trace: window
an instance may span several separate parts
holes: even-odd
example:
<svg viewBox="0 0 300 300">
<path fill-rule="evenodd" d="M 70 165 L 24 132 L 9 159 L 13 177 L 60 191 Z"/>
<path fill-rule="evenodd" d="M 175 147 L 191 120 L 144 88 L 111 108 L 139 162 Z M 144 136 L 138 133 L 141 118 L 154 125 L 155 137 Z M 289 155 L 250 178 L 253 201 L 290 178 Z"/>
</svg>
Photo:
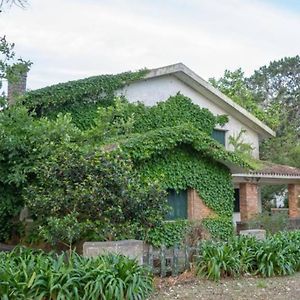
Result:
<svg viewBox="0 0 300 300">
<path fill-rule="evenodd" d="M 223 130 L 214 129 L 212 133 L 212 138 L 214 139 L 220 143 L 225 146 L 225 136 L 226 132 L 227 131 Z"/>
<path fill-rule="evenodd" d="M 187 219 L 187 191 L 179 191 L 178 193 L 174 190 L 169 190 L 168 193 L 168 203 L 172 210 L 168 213 L 167 218 L 168 220 L 183 219 Z"/>
<path fill-rule="evenodd" d="M 239 193 L 239 189 L 234 189 L 234 212 L 240 212 L 240 200 Z"/>
</svg>

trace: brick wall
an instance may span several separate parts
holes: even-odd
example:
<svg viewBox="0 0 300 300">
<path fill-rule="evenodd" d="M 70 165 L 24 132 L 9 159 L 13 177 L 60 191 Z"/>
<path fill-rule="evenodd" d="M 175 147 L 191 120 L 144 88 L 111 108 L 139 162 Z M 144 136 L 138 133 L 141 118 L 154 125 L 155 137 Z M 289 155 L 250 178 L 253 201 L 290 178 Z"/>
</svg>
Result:
<svg viewBox="0 0 300 300">
<path fill-rule="evenodd" d="M 292 218 L 296 218 L 300 217 L 300 185 L 293 184 L 289 184 L 288 187 L 288 191 L 289 209 L 289 217 Z"/>
<path fill-rule="evenodd" d="M 259 200 L 258 187 L 256 183 L 250 183 L 246 182 L 248 183 L 241 183 L 239 193 L 240 191 L 240 207 L 241 221 L 247 221 L 254 217 L 255 215 L 259 213 Z"/>
<path fill-rule="evenodd" d="M 214 216 L 215 214 L 212 210 L 205 205 L 203 201 L 200 197 L 195 189 L 189 189 L 188 192 L 188 219 L 191 220 L 200 220 L 207 217 Z"/>
</svg>

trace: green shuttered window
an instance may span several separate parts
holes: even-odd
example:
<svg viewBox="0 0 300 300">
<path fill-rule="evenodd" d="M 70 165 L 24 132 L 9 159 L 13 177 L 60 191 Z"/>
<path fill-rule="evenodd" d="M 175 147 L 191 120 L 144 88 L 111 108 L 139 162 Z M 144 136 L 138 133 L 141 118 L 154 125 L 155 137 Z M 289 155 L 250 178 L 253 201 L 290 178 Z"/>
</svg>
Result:
<svg viewBox="0 0 300 300">
<path fill-rule="evenodd" d="M 226 132 L 227 131 L 223 130 L 214 129 L 212 133 L 212 137 L 217 141 L 223 145 L 225 146 L 225 136 Z"/>
<path fill-rule="evenodd" d="M 168 214 L 167 217 L 168 220 L 183 219 L 187 219 L 187 191 L 181 191 L 177 193 L 175 190 L 168 190 L 168 203 L 172 209 Z"/>
</svg>

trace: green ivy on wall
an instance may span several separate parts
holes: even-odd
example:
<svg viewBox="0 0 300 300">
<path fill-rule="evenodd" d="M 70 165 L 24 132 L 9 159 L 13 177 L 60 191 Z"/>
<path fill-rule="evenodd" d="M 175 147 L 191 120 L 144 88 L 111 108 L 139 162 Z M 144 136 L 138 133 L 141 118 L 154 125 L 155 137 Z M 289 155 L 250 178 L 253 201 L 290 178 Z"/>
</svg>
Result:
<svg viewBox="0 0 300 300">
<path fill-rule="evenodd" d="M 74 122 L 79 128 L 86 129 L 93 125 L 93 120 L 96 116 L 97 106 L 110 106 L 114 99 L 116 90 L 120 89 L 125 86 L 145 76 L 148 71 L 144 69 L 134 72 L 126 72 L 114 75 L 103 75 L 95 76 L 84 79 L 76 80 L 58 84 L 32 91 L 26 93 L 21 102 L 30 110 L 36 112 L 37 116 L 47 116 L 54 118 L 59 112 L 66 113 L 71 113 Z"/>
<path fill-rule="evenodd" d="M 115 91 L 147 74 L 147 69 L 136 72 L 129 72 L 116 75 L 103 75 L 56 85 L 27 93 L 24 98 L 24 104 L 31 110 L 35 111 L 38 116 L 48 116 L 53 119 L 58 112 L 71 113 L 74 123 L 85 132 L 85 144 L 98 143 L 105 149 L 112 149 L 119 148 L 133 160 L 134 164 L 146 182 L 159 181 L 165 189 L 185 190 L 191 188 L 196 189 L 206 205 L 216 213 L 215 219 L 206 219 L 204 223 L 214 237 L 223 238 L 232 231 L 232 224 L 231 220 L 233 209 L 234 194 L 229 166 L 233 165 L 245 168 L 251 168 L 239 155 L 228 151 L 211 137 L 213 129 L 218 125 L 223 126 L 229 121 L 226 115 L 215 116 L 207 109 L 202 108 L 195 104 L 187 97 L 181 94 L 176 95 L 149 108 L 142 103 L 134 104 L 128 103 L 125 99 L 114 101 Z"/>
<path fill-rule="evenodd" d="M 232 221 L 234 194 L 230 170 L 223 164 L 239 166 L 243 168 L 252 168 L 239 155 L 228 151 L 211 137 L 212 130 L 218 124 L 224 125 L 228 119 L 224 116 L 214 116 L 211 112 L 192 103 L 190 99 L 179 94 L 152 107 L 134 112 L 133 133 L 123 137 L 111 140 L 110 146 L 118 144 L 124 152 L 132 158 L 136 167 L 146 182 L 158 181 L 166 189 L 185 190 L 189 188 L 195 188 L 206 205 L 216 213 L 215 218 L 205 220 L 204 224 L 214 238 L 219 238 L 223 239 L 231 235 L 233 230 Z"/>
<path fill-rule="evenodd" d="M 179 93 L 176 95 L 170 97 L 167 101 L 161 102 L 154 106 L 150 107 L 142 111 L 139 111 L 134 124 L 134 132 L 144 133 L 150 130 L 161 128 L 178 126 L 179 125 L 188 123 L 210 136 L 214 128 L 218 124 L 223 125 L 229 121 L 226 115 L 214 116 L 208 109 L 202 108 L 192 102 L 190 98 L 189 98 Z"/>
<path fill-rule="evenodd" d="M 185 190 L 189 188 L 195 188 L 205 203 L 205 204 L 219 215 L 232 217 L 234 192 L 232 186 L 230 172 L 225 166 L 202 155 L 186 145 L 183 145 L 171 150 L 167 150 L 161 155 L 155 155 L 149 159 L 140 161 L 136 163 L 138 169 L 144 180 L 149 182 L 160 181 L 165 189 Z"/>
<path fill-rule="evenodd" d="M 198 152 L 202 153 L 202 155 L 216 160 L 230 163 L 244 167 L 250 167 L 240 156 L 228 151 L 211 137 L 205 133 L 197 129 L 192 124 L 182 124 L 177 126 L 161 128 L 146 132 L 143 134 L 133 134 L 125 139 L 120 139 L 116 141 L 112 141 L 112 143 L 118 143 L 124 151 L 128 153 L 133 160 L 147 159 L 156 154 L 164 154 L 166 150 L 172 149 L 183 144 L 187 144 Z"/>
<path fill-rule="evenodd" d="M 211 238 L 218 240 L 226 240 L 233 235 L 233 230 L 232 215 L 229 217 L 224 217 L 224 216 L 205 218 L 202 222 L 203 226 L 208 230 L 211 236 Z"/>
</svg>

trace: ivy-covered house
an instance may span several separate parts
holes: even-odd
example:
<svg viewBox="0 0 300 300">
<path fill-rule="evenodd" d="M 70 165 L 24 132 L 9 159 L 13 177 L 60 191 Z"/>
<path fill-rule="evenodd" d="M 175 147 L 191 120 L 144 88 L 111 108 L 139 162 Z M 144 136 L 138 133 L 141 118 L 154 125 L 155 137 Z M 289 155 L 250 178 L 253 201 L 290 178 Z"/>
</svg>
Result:
<svg viewBox="0 0 300 300">
<path fill-rule="evenodd" d="M 212 132 L 212 137 L 230 151 L 234 150 L 234 145 L 230 143 L 231 139 L 242 135 L 242 142 L 251 146 L 250 154 L 257 160 L 259 159 L 259 144 L 261 140 L 274 137 L 276 133 L 265 124 L 212 86 L 183 64 L 176 64 L 152 70 L 139 80 L 128 85 L 119 90 L 118 94 L 123 96 L 131 102 L 140 101 L 150 106 L 165 100 L 179 92 L 191 99 L 193 103 L 207 109 L 215 115 L 228 115 L 228 122 L 224 124 L 216 124 Z M 252 171 L 247 168 L 239 170 L 234 165 L 230 167 L 235 198 L 234 203 L 234 221 L 246 221 L 261 211 L 260 186 L 267 184 L 287 184 L 289 195 L 289 217 L 300 217 L 300 170 L 289 166 L 285 166 L 259 161 Z M 177 194 L 170 190 L 170 204 L 175 207 L 174 215 L 195 219 L 204 218 L 213 213 L 210 211 L 211 205 L 205 205 L 195 189 L 186 189 Z"/>
<path fill-rule="evenodd" d="M 276 136 L 274 131 L 247 111 L 212 86 L 184 65 L 180 63 L 156 69 L 124 73 L 116 75 L 102 75 L 55 85 L 27 93 L 24 98 L 24 104 L 41 116 L 53 116 L 60 112 L 70 112 L 76 125 L 83 129 L 90 128 L 97 117 L 97 106 L 116 109 L 115 120 L 121 120 L 124 124 L 122 133 L 107 140 L 101 147 L 112 151 L 118 146 L 131 157 L 135 166 L 145 181 L 159 181 L 168 192 L 168 200 L 172 210 L 168 216 L 169 219 L 185 218 L 195 220 L 203 220 L 207 225 L 219 223 L 221 225 L 232 223 L 232 219 L 246 221 L 261 210 L 259 189 L 262 184 L 288 184 L 290 217 L 300 217 L 300 170 L 286 166 L 280 166 L 269 163 L 256 162 L 255 166 L 247 163 L 236 153 L 233 141 L 242 138 L 243 144 L 247 144 L 254 159 L 259 160 L 259 146 L 260 140 Z M 128 104 L 119 107 L 113 99 L 117 96 L 126 99 Z"/>
</svg>

